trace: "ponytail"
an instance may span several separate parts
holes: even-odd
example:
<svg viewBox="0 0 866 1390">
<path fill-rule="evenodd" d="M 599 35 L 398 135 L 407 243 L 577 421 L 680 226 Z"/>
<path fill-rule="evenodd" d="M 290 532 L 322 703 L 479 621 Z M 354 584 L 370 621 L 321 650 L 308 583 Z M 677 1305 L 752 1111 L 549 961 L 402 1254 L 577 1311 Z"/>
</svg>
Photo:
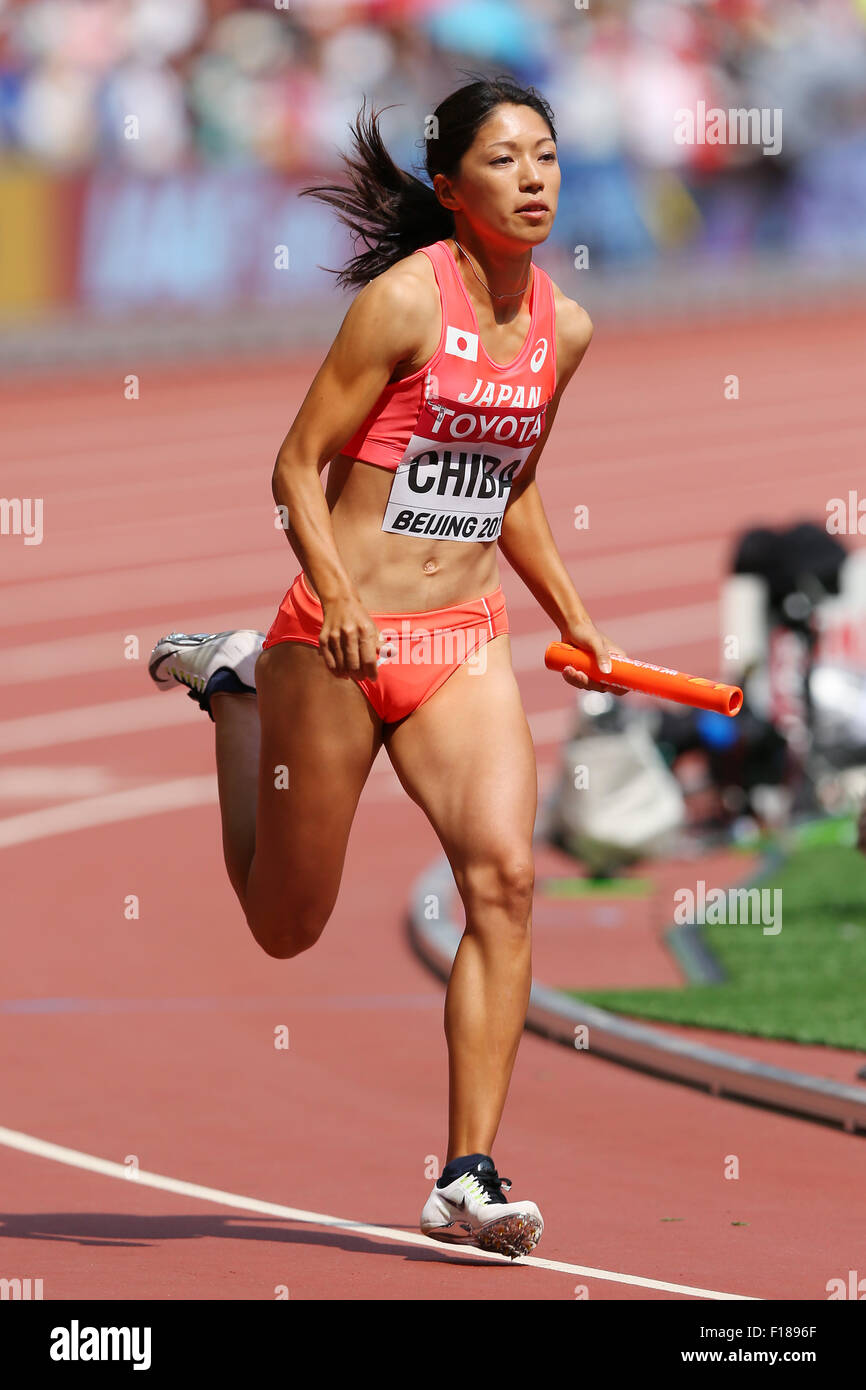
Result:
<svg viewBox="0 0 866 1390">
<path fill-rule="evenodd" d="M 313 196 L 336 208 L 339 220 L 352 232 L 354 241 L 363 240 L 368 249 L 354 256 L 337 276 L 338 285 L 353 288 L 360 287 L 402 258 L 418 249 L 452 234 L 455 227 L 453 214 L 440 203 L 432 187 L 397 166 L 385 148 L 378 125 L 379 111 L 366 116 L 366 98 L 352 128 L 356 157 L 342 156 L 350 181 L 349 186 L 325 185 L 303 188 L 300 196 Z"/>
</svg>

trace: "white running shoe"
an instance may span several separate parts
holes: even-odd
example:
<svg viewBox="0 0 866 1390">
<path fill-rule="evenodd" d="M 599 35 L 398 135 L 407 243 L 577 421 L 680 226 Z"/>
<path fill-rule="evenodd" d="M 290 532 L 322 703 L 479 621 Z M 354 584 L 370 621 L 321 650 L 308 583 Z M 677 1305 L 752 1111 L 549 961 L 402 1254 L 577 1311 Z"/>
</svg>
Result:
<svg viewBox="0 0 866 1390">
<path fill-rule="evenodd" d="M 443 1178 L 438 1180 L 422 1211 L 421 1228 L 423 1234 L 444 1242 L 472 1246 L 506 1255 L 513 1259 L 531 1253 L 543 1233 L 543 1222 L 538 1207 L 531 1201 L 508 1203 L 501 1186 L 512 1187 L 509 1179 L 499 1177 L 491 1157 L 484 1155 L 471 1155 L 468 1169 L 442 1186 Z"/>
<path fill-rule="evenodd" d="M 213 718 L 210 708 L 210 696 L 221 691 L 229 693 L 255 693 L 255 666 L 264 641 L 264 633 L 252 630 L 235 630 L 212 634 L 194 634 L 170 633 L 154 646 L 149 663 L 149 674 L 161 690 L 171 689 L 178 683 L 188 687 L 188 694 Z"/>
</svg>

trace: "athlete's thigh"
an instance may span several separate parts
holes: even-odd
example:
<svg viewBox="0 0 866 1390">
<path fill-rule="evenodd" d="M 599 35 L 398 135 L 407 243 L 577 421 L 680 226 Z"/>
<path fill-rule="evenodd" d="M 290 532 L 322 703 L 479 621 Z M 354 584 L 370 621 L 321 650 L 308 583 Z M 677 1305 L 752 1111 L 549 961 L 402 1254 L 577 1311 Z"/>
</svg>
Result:
<svg viewBox="0 0 866 1390">
<path fill-rule="evenodd" d="M 494 862 L 504 855 L 529 856 L 537 806 L 537 773 L 534 749 L 512 666 L 509 636 L 504 634 L 486 642 L 484 670 L 469 663 L 461 664 L 432 696 L 400 724 L 384 733 L 387 750 L 402 785 L 428 816 L 456 873 L 472 863 Z"/>
<path fill-rule="evenodd" d="M 354 681 L 333 676 L 316 646 L 286 641 L 265 650 L 257 663 L 256 678 L 261 734 L 255 856 L 250 878 L 257 894 L 280 893 L 287 903 L 311 897 L 336 897 L 348 838 L 359 797 L 382 741 L 382 722 Z"/>
</svg>

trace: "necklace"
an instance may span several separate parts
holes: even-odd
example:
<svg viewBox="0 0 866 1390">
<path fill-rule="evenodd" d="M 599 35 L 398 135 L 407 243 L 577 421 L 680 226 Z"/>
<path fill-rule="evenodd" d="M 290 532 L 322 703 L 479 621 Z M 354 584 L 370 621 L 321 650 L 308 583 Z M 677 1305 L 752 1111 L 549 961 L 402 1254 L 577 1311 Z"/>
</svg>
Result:
<svg viewBox="0 0 866 1390">
<path fill-rule="evenodd" d="M 476 277 L 492 297 L 496 298 L 517 297 L 523 294 L 529 285 L 531 277 L 531 270 L 526 282 L 520 291 L 515 292 L 508 294 L 497 294 L 491 290 L 484 280 L 480 277 L 467 253 L 457 241 L 456 237 L 452 237 L 455 243 L 466 258 Z"/>
</svg>

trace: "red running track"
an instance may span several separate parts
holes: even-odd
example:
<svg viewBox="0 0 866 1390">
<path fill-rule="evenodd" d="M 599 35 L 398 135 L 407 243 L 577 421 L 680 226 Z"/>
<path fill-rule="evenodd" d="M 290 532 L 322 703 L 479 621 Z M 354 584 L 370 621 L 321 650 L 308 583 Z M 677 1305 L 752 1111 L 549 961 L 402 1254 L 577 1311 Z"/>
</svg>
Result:
<svg viewBox="0 0 866 1390">
<path fill-rule="evenodd" d="M 514 1266 L 414 1240 L 431 1164 L 444 1160 L 446 1070 L 441 988 L 410 954 L 403 923 L 410 884 L 440 850 L 431 829 L 383 762 L 372 773 L 353 830 L 339 904 L 320 944 L 301 959 L 275 963 L 253 945 L 221 868 L 210 725 L 182 695 L 150 693 L 144 661 L 164 630 L 266 625 L 297 566 L 272 518 L 270 463 L 316 365 L 267 361 L 171 371 L 142 368 L 140 400 L 125 401 L 122 380 L 134 362 L 81 379 L 41 379 L 2 388 L 6 495 L 44 498 L 42 544 L 3 535 L 0 832 L 7 937 L 0 1004 L 1 1126 L 77 1153 L 275 1206 L 277 1214 L 167 1190 L 0 1144 L 3 1198 L 0 1276 L 43 1278 L 46 1299 L 266 1299 L 431 1298 L 597 1299 L 702 1297 L 711 1294 L 823 1300 L 827 1282 L 862 1264 L 862 1241 L 853 1221 L 862 1190 L 860 1142 L 842 1133 L 658 1081 L 526 1035 L 494 1155 L 519 1196 L 537 1199 L 548 1225 L 536 1261 Z M 827 500 L 857 486 L 864 414 L 859 362 L 864 318 L 831 316 L 605 335 L 603 328 L 563 405 L 541 469 L 541 487 L 556 538 L 595 620 L 630 651 L 710 674 L 718 660 L 717 593 L 735 530 L 752 522 L 824 517 Z M 552 626 L 503 561 L 516 667 L 538 749 L 542 790 L 549 783 L 573 710 L 571 690 L 542 665 Z M 284 1208 L 381 1228 L 361 1231 L 280 1215 Z M 723 398 L 727 374 L 739 375 L 740 400 Z M 574 529 L 576 506 L 589 507 L 589 530 Z M 738 1156 L 740 1179 L 724 1178 L 727 1155 Z M 288 1049 L 274 1048 L 278 1028 L 288 1029 Z"/>
</svg>

